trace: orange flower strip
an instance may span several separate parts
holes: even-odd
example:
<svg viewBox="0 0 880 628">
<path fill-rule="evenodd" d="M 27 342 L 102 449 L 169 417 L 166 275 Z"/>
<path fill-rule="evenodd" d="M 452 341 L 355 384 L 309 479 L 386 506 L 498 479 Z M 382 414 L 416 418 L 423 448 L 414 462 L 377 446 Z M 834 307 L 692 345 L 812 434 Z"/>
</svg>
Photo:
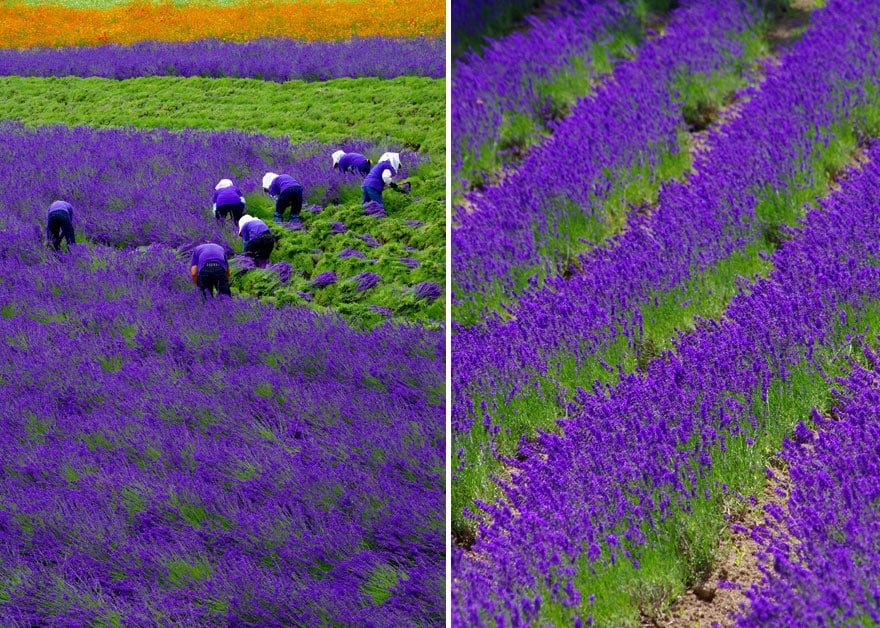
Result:
<svg viewBox="0 0 880 628">
<path fill-rule="evenodd" d="M 0 46 L 18 48 L 35 47 L 91 46 L 110 43 L 129 44 L 144 40 L 185 41 L 207 38 L 243 41 L 265 36 L 278 36 L 311 41 L 345 39 L 355 36 L 415 37 L 421 35 L 439 35 L 445 31 L 445 3 L 441 0 L 361 0 L 334 2 L 309 0 L 297 2 L 252 2 L 231 6 L 154 4 L 140 2 L 108 9 L 76 9 L 55 5 L 34 6 L 2 4 L 0 11 Z"/>
</svg>

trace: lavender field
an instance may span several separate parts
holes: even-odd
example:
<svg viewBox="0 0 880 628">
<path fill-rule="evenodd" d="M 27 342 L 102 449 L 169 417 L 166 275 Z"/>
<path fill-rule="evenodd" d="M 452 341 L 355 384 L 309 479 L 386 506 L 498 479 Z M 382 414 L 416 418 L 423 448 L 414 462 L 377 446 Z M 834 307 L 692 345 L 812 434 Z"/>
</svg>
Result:
<svg viewBox="0 0 880 628">
<path fill-rule="evenodd" d="M 445 622 L 445 148 L 443 144 L 444 39 L 355 38 L 339 41 L 268 39 L 46 49 L 0 49 L 0 75 L 9 96 L 0 106 L 0 228 L 0 333 L 6 348 L 0 364 L 0 626 L 442 626 Z M 220 179 L 231 178 L 247 202 L 247 213 L 266 222 L 276 242 L 265 269 L 245 255 L 237 228 L 212 216 L 212 193 Z M 362 176 L 333 170 L 331 156 L 337 150 L 362 153 L 375 161 L 385 152 L 400 153 L 397 179 L 409 181 L 411 194 L 385 190 L 385 207 L 362 203 Z M 221 245 L 229 259 L 232 297 L 204 298 L 190 278 L 191 254 L 205 241 Z M 266 172 L 290 173 L 303 187 L 302 223 L 272 221 L 274 205 L 261 183 Z M 46 243 L 47 207 L 59 198 L 73 205 L 76 241 L 53 251 Z"/>
<path fill-rule="evenodd" d="M 876 583 L 877 467 L 871 460 L 878 340 L 880 140 L 880 2 L 775 3 L 690 1 L 672 9 L 636 3 L 569 2 L 453 61 L 453 86 L 479 96 L 453 101 L 453 342 L 453 626 L 550 625 L 772 626 L 875 625 L 880 617 Z M 554 33 L 573 48 L 539 73 L 524 61 L 544 33 Z M 753 573 L 723 564 L 727 553 L 757 565 Z M 568 103 L 548 120 L 546 94 Z M 745 525 L 748 513 L 763 513 L 764 522 Z M 623 34 L 626 54 L 614 51 Z M 503 88 L 490 87 L 504 73 Z"/>
</svg>

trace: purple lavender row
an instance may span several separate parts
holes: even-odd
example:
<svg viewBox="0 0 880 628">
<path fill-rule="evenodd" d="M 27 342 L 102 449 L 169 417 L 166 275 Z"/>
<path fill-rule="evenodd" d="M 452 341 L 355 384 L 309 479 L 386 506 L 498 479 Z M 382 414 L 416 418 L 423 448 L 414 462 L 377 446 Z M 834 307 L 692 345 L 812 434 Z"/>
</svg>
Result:
<svg viewBox="0 0 880 628">
<path fill-rule="evenodd" d="M 581 99 L 570 116 L 554 126 L 553 137 L 531 151 L 520 167 L 497 186 L 469 195 L 470 207 L 456 207 L 453 235 L 453 275 L 458 301 L 467 301 L 469 293 L 481 294 L 493 284 L 508 291 L 514 288 L 514 272 L 536 272 L 557 256 L 544 250 L 554 238 L 567 237 L 569 214 L 602 217 L 602 201 L 627 178 L 622 174 L 637 164 L 654 165 L 664 153 L 678 151 L 678 135 L 682 130 L 681 104 L 676 102 L 675 82 L 678 78 L 696 74 L 707 75 L 731 67 L 743 54 L 743 44 L 738 38 L 753 29 L 760 13 L 752 1 L 741 0 L 697 0 L 673 12 L 665 35 L 642 46 L 635 61 L 619 65 L 611 77 L 603 81 L 594 95 Z"/>
<path fill-rule="evenodd" d="M 568 0 L 562 5 L 568 13 L 543 20 L 527 18 L 528 30 L 511 34 L 496 41 L 490 41 L 480 53 L 466 54 L 453 65 L 451 122 L 452 134 L 453 176 L 458 181 L 465 154 L 479 155 L 480 150 L 499 144 L 502 124 L 506 116 L 518 113 L 535 114 L 545 104 L 535 86 L 575 69 L 573 58 L 587 55 L 590 47 L 614 27 L 623 27 L 635 22 L 631 6 L 608 0 L 593 2 L 582 0 Z M 453 6 L 453 24 L 459 18 Z"/>
<path fill-rule="evenodd" d="M 820 430 L 815 434 L 802 422 L 786 445 L 780 457 L 787 462 L 792 487 L 786 513 L 777 508 L 768 508 L 777 528 L 758 530 L 757 537 L 766 547 L 765 581 L 750 590 L 751 605 L 745 617 L 740 617 L 736 625 L 745 628 L 779 625 L 819 626 L 827 624 L 830 617 L 838 624 L 880 623 L 880 519 L 876 505 L 880 500 L 880 469 L 877 465 L 877 444 L 880 440 L 880 373 L 855 366 L 854 371 L 843 384 L 846 396 L 835 409 L 835 420 L 824 419 L 814 410 L 813 419 Z M 876 369 L 880 356 L 866 350 L 866 356 Z"/>
<path fill-rule="evenodd" d="M 514 468 L 511 482 L 504 485 L 505 500 L 485 506 L 490 523 L 484 525 L 470 555 L 457 552 L 454 563 L 453 604 L 454 625 L 537 624 L 543 605 L 584 610 L 590 591 L 578 591 L 574 584 L 579 569 L 611 569 L 617 560 L 639 565 L 639 553 L 650 532 L 659 532 L 658 525 L 673 512 L 687 512 L 693 501 L 713 496 L 699 482 L 711 469 L 712 455 L 737 439 L 749 445 L 762 420 L 774 420 L 769 408 L 763 412 L 771 386 L 786 385 L 794 368 L 813 368 L 818 353 L 836 351 L 853 340 L 849 333 L 864 333 L 858 314 L 880 294 L 878 258 L 880 229 L 880 145 L 868 149 L 869 163 L 860 171 L 854 169 L 840 191 L 807 213 L 802 225 L 772 258 L 776 270 L 733 299 L 722 322 L 705 321 L 699 330 L 683 337 L 675 350 L 650 363 L 645 374 L 624 375 L 619 385 L 593 394 L 581 393 L 571 408 L 578 408 L 575 418 L 560 421 L 564 434 L 542 434 L 523 462 L 507 461 Z M 839 2 L 830 11 L 855 18 L 871 13 L 850 4 L 846 11 Z M 830 47 L 844 43 L 836 38 L 825 43 Z"/>
<path fill-rule="evenodd" d="M 209 219 L 211 194 L 218 180 L 231 177 L 246 194 L 262 190 L 261 177 L 268 171 L 289 173 L 303 186 L 306 203 L 324 204 L 337 197 L 342 186 L 360 187 L 361 179 L 355 174 L 342 175 L 332 169 L 330 155 L 338 147 L 314 142 L 293 145 L 286 139 L 228 131 L 218 132 L 190 131 L 175 133 L 164 130 L 98 130 L 87 127 L 48 126 L 29 129 L 16 122 L 0 122 L 0 142 L 5 147 L 0 162 L 0 202 L 5 212 L 39 224 L 45 220 L 45 208 L 56 198 L 66 199 L 77 207 L 77 229 L 94 242 L 133 247 L 157 242 L 175 247 L 202 237 L 224 238 L 224 232 Z M 338 148 L 374 156 L 381 154 L 382 148 L 360 139 L 343 142 Z M 418 154 L 403 154 L 403 161 L 411 167 L 420 161 Z"/>
<path fill-rule="evenodd" d="M 368 626 L 443 625 L 444 558 L 443 513 L 444 408 L 435 391 L 443 388 L 444 332 L 390 324 L 368 331 L 351 329 L 340 319 L 299 308 L 267 306 L 252 298 L 203 302 L 186 279 L 187 270 L 171 251 L 155 248 L 146 252 L 82 246 L 59 258 L 44 249 L 34 226 L 3 215 L 0 248 L 0 336 L 3 340 L 0 433 L 0 561 L 4 583 L 1 625 L 98 625 L 277 626 L 334 624 Z"/>
<path fill-rule="evenodd" d="M 787 193 L 785 189 L 802 184 L 803 172 L 812 172 L 811 156 L 827 146 L 834 125 L 853 117 L 871 98 L 865 86 L 877 85 L 880 51 L 872 42 L 880 16 L 878 2 L 859 5 L 858 9 L 838 2 L 813 14 L 813 26 L 781 60 L 758 90 L 751 90 L 738 118 L 709 133 L 706 151 L 695 159 L 696 175 L 684 183 L 674 182 L 660 189 L 658 207 L 650 217 L 632 217 L 629 229 L 606 245 L 580 257 L 581 271 L 567 280 L 560 277 L 549 279 L 545 288 L 524 294 L 508 322 L 492 319 L 477 328 L 457 329 L 453 343 L 453 429 L 467 432 L 481 412 L 472 399 L 486 392 L 513 397 L 531 390 L 532 378 L 545 375 L 562 353 L 585 361 L 623 335 L 635 341 L 640 335 L 641 317 L 639 309 L 657 293 L 671 290 L 758 238 L 762 219 L 754 214 L 761 198 Z M 855 11 L 869 19 L 859 28 L 849 24 Z"/>
<path fill-rule="evenodd" d="M 509 28 L 517 17 L 523 15 L 536 4 L 535 0 L 507 0 L 501 3 L 487 0 L 453 0 L 451 4 L 452 46 L 453 53 L 462 50 L 470 44 L 476 46 L 485 38 Z"/>
<path fill-rule="evenodd" d="M 212 77 L 238 77 L 280 82 L 293 80 L 322 81 L 343 78 L 421 76 L 442 79 L 445 75 L 445 46 L 443 38 L 428 38 L 404 39 L 376 37 L 332 42 L 308 42 L 278 38 L 265 38 L 247 42 L 231 42 L 209 39 L 186 42 L 142 42 L 127 46 L 115 44 L 91 47 L 0 49 L 0 75 L 101 77 L 119 79 L 153 76 Z"/>
</svg>

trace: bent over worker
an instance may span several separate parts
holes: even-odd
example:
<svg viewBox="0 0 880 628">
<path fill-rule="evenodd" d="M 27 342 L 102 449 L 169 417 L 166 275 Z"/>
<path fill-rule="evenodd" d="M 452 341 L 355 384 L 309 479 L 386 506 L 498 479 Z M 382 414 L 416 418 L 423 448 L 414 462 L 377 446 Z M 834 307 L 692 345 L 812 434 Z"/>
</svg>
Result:
<svg viewBox="0 0 880 628">
<path fill-rule="evenodd" d="M 351 172 L 358 172 L 364 177 L 370 172 L 372 162 L 363 155 L 358 153 L 347 153 L 342 150 L 338 150 L 332 154 L 333 168 L 342 173 Z"/>
<path fill-rule="evenodd" d="M 246 201 L 243 192 L 229 179 L 222 179 L 215 187 L 212 198 L 213 212 L 214 216 L 219 223 L 224 223 L 227 214 L 231 215 L 233 225 L 238 229 L 240 220 L 246 209 Z"/>
<path fill-rule="evenodd" d="M 274 247 L 275 239 L 268 226 L 261 219 L 248 215 L 244 215 L 240 221 L 240 234 L 243 240 L 244 246 L 243 251 L 245 255 L 254 259 L 255 263 L 258 268 L 265 268 L 271 253 Z"/>
<path fill-rule="evenodd" d="M 275 210 L 273 218 L 275 222 L 283 222 L 285 209 L 290 208 L 290 222 L 297 223 L 303 222 L 300 216 L 303 199 L 303 187 L 289 175 L 272 173 L 271 172 L 264 175 L 262 183 L 264 191 L 270 195 L 275 201 Z"/>
<path fill-rule="evenodd" d="M 373 167 L 365 178 L 362 187 L 364 204 L 373 201 L 384 207 L 382 195 L 385 185 L 388 185 L 393 188 L 398 186 L 392 180 L 397 173 L 400 167 L 400 162 L 399 153 L 394 153 L 386 152 L 380 158 L 377 164 Z"/>
<path fill-rule="evenodd" d="M 219 294 L 231 296 L 229 281 L 230 273 L 226 253 L 220 245 L 212 243 L 205 243 L 196 247 L 192 254 L 190 271 L 193 282 L 201 290 L 204 300 L 209 296 L 213 297 L 215 287 Z"/>
<path fill-rule="evenodd" d="M 71 204 L 65 201 L 57 200 L 50 204 L 47 214 L 47 241 L 52 246 L 55 251 L 59 251 L 61 246 L 62 239 L 66 239 L 68 244 L 68 250 L 71 244 L 75 244 L 75 234 L 73 224 L 73 208 Z"/>
</svg>

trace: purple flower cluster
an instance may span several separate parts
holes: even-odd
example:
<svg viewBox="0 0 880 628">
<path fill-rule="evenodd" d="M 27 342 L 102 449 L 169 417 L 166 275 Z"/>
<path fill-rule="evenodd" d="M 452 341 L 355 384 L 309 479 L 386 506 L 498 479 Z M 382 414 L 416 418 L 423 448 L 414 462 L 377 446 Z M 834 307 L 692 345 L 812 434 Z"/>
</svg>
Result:
<svg viewBox="0 0 880 628">
<path fill-rule="evenodd" d="M 372 272 L 364 272 L 348 279 L 357 283 L 357 292 L 363 292 L 376 286 L 382 280 L 381 276 Z"/>
<path fill-rule="evenodd" d="M 371 201 L 363 205 L 363 214 L 369 216 L 380 218 L 385 218 L 387 214 L 386 213 L 384 207 L 375 201 Z"/>
<path fill-rule="evenodd" d="M 412 39 L 374 37 L 352 39 L 348 41 L 307 42 L 281 38 L 266 38 L 245 42 L 236 42 L 207 39 L 185 42 L 141 42 L 128 46 L 112 44 L 95 47 L 0 49 L 0 75 L 49 77 L 56 76 L 101 77 L 121 80 L 145 76 L 220 77 L 252 78 L 278 82 L 294 80 L 321 81 L 343 78 L 374 77 L 387 79 L 405 76 L 445 77 L 444 39 L 423 37 Z"/>
<path fill-rule="evenodd" d="M 137 246 L 159 242 L 172 246 L 199 238 L 224 238 L 222 230 L 205 217 L 210 215 L 211 194 L 218 180 L 229 177 L 246 193 L 260 192 L 263 173 L 270 171 L 290 173 L 303 185 L 307 202 L 323 203 L 338 196 L 341 186 L 356 187 L 362 182 L 356 174 L 342 175 L 329 169 L 330 155 L 336 147 L 314 142 L 292 145 L 285 139 L 227 131 L 221 132 L 186 131 L 175 134 L 164 130 L 97 130 L 86 127 L 49 126 L 29 129 L 15 122 L 0 122 L 0 142 L 5 147 L 0 160 L 0 202 L 5 212 L 43 225 L 46 208 L 54 199 L 66 199 L 76 207 L 76 230 L 95 242 L 120 246 Z M 348 141 L 344 148 L 372 155 L 378 150 L 364 141 Z M 406 157 L 407 161 L 418 160 L 418 154 Z"/>
<path fill-rule="evenodd" d="M 458 301 L 467 299 L 468 293 L 482 293 L 495 281 L 512 290 L 514 269 L 536 272 L 559 256 L 546 249 L 554 238 L 565 237 L 572 213 L 602 219 L 602 204 L 613 190 L 627 180 L 627 173 L 636 165 L 654 166 L 664 153 L 678 151 L 678 135 L 682 128 L 681 103 L 676 100 L 675 81 L 683 75 L 708 74 L 733 65 L 743 54 L 743 46 L 736 36 L 752 29 L 759 12 L 743 0 L 701 1 L 690 3 L 673 13 L 665 35 L 642 46 L 635 62 L 619 64 L 612 77 L 602 83 L 595 94 L 580 100 L 569 117 L 555 125 L 553 136 L 530 153 L 518 169 L 497 186 L 469 195 L 469 207 L 457 207 L 453 232 L 453 273 Z M 476 137 L 475 131 L 466 131 L 465 137 Z"/>
<path fill-rule="evenodd" d="M 628 230 L 606 245 L 580 257 L 581 270 L 570 278 L 552 277 L 542 289 L 525 292 L 509 321 L 494 319 L 471 329 L 456 328 L 453 340 L 453 429 L 467 431 L 486 414 L 474 400 L 486 390 L 507 401 L 532 389 L 533 379 L 544 377 L 562 356 L 574 356 L 578 366 L 598 351 L 625 337 L 634 346 L 641 335 L 641 308 L 659 293 L 669 291 L 756 240 L 768 217 L 755 214 L 764 199 L 781 199 L 811 176 L 815 165 L 811 158 L 828 145 L 834 126 L 849 118 L 857 119 L 859 110 L 870 98 L 869 85 L 876 89 L 880 52 L 874 44 L 880 9 L 875 3 L 858 6 L 835 3 L 813 15 L 813 25 L 769 73 L 761 88 L 751 92 L 738 117 L 708 135 L 707 150 L 694 161 L 697 174 L 684 183 L 674 182 L 661 188 L 657 209 L 649 216 L 633 216 Z M 865 27 L 852 27 L 851 20 L 863 15 Z M 496 412 L 495 401 L 490 401 L 488 413 Z"/>
<path fill-rule="evenodd" d="M 501 127 L 505 117 L 517 112 L 530 113 L 539 109 L 544 100 L 534 86 L 562 73 L 573 71 L 573 57 L 586 56 L 588 49 L 613 27 L 635 22 L 631 9 L 613 0 L 590 2 L 579 0 L 568 0 L 560 3 L 566 10 L 563 15 L 542 20 L 527 18 L 528 30 L 511 34 L 496 41 L 490 41 L 479 54 L 467 54 L 455 62 L 452 69 L 452 145 L 453 175 L 457 181 L 465 153 L 478 154 L 483 147 L 496 145 L 500 140 Z M 471 12 L 453 7 L 453 24 Z M 491 3 L 493 12 L 499 4 Z M 478 7 L 482 11 L 489 7 Z"/>
<path fill-rule="evenodd" d="M 739 619 L 737 625 L 746 628 L 776 625 L 818 626 L 826 624 L 832 616 L 837 624 L 880 622 L 880 516 L 876 508 L 880 500 L 880 472 L 876 447 L 880 437 L 880 373 L 856 366 L 850 377 L 843 383 L 846 396 L 834 410 L 836 420 L 827 420 L 814 410 L 813 419 L 818 428 L 816 435 L 801 422 L 793 438 L 787 442 L 781 456 L 787 462 L 792 488 L 787 505 L 788 514 L 771 530 L 761 530 L 767 561 L 764 567 L 766 581 L 750 590 L 751 605 L 746 616 Z M 866 357 L 875 368 L 880 362 L 880 356 L 866 349 Z"/>
<path fill-rule="evenodd" d="M 342 234 L 347 232 L 347 228 L 345 224 L 338 221 L 334 221 L 330 223 L 330 229 L 331 233 L 338 234 Z"/>
<path fill-rule="evenodd" d="M 355 257 L 361 259 L 365 259 L 365 255 L 361 251 L 354 249 L 344 249 L 337 254 L 340 259 L 345 259 L 351 257 Z"/>
<path fill-rule="evenodd" d="M 721 321 L 702 321 L 698 330 L 680 338 L 675 349 L 650 362 L 644 374 L 625 375 L 617 386 L 577 395 L 572 419 L 560 420 L 562 435 L 542 433 L 536 446 L 527 448 L 524 461 L 510 460 L 512 479 L 503 485 L 505 499 L 484 507 L 491 523 L 483 525 L 471 555 L 455 554 L 453 585 L 453 625 L 485 626 L 489 617 L 500 623 L 538 623 L 542 599 L 577 610 L 585 595 L 574 586 L 579 567 L 603 569 L 616 561 L 636 561 L 647 532 L 675 511 L 688 510 L 693 500 L 705 497 L 699 482 L 712 466 L 712 451 L 722 450 L 734 439 L 744 442 L 775 417 L 768 406 L 768 393 L 799 394 L 787 386 L 794 368 L 813 369 L 820 355 L 839 355 L 865 327 L 860 317 L 880 293 L 880 269 L 877 256 L 880 228 L 880 144 L 868 149 L 869 164 L 849 172 L 841 190 L 807 212 L 802 224 L 771 258 L 775 269 L 733 299 Z M 854 487 L 840 487 L 820 474 L 805 482 L 804 492 L 828 491 L 845 499 L 833 502 L 838 508 L 837 521 L 852 523 L 843 540 L 872 540 L 864 559 L 876 556 L 876 511 L 872 509 L 869 527 L 855 528 L 855 515 L 875 507 Z M 858 597 L 827 602 L 849 606 L 874 594 L 861 589 Z M 780 602 L 800 612 L 805 597 Z M 812 578 L 779 585 L 793 591 L 799 583 L 817 582 Z M 805 525 L 824 526 L 811 516 L 802 517 Z M 801 573 L 805 568 L 794 558 L 787 565 Z M 842 575 L 849 565 L 840 563 L 833 573 Z M 863 467 L 863 472 L 876 475 L 876 467 Z M 815 561 L 835 558 L 820 554 Z M 851 575 L 870 575 L 860 569 Z M 806 440 L 803 428 L 798 438 Z"/>
<path fill-rule="evenodd" d="M 434 282 L 421 282 L 412 287 L 411 290 L 417 300 L 425 300 L 432 302 L 441 296 L 442 290 L 438 284 Z"/>
<path fill-rule="evenodd" d="M 323 288 L 335 283 L 338 280 L 335 271 L 327 271 L 318 274 L 312 278 L 311 285 L 315 288 Z"/>
<path fill-rule="evenodd" d="M 417 268 L 421 266 L 420 262 L 414 258 L 408 257 L 401 257 L 399 262 L 401 262 L 411 269 Z"/>
<path fill-rule="evenodd" d="M 442 625 L 444 613 L 444 407 L 434 392 L 444 381 L 443 332 L 392 323 L 370 331 L 351 329 L 339 317 L 318 315 L 304 308 L 272 307 L 253 299 L 202 299 L 188 281 L 186 265 L 171 251 L 76 246 L 69 255 L 46 252 L 30 224 L 6 212 L 0 218 L 0 308 L 2 428 L 0 432 L 0 559 L 4 581 L 0 625 L 238 625 Z"/>
</svg>

